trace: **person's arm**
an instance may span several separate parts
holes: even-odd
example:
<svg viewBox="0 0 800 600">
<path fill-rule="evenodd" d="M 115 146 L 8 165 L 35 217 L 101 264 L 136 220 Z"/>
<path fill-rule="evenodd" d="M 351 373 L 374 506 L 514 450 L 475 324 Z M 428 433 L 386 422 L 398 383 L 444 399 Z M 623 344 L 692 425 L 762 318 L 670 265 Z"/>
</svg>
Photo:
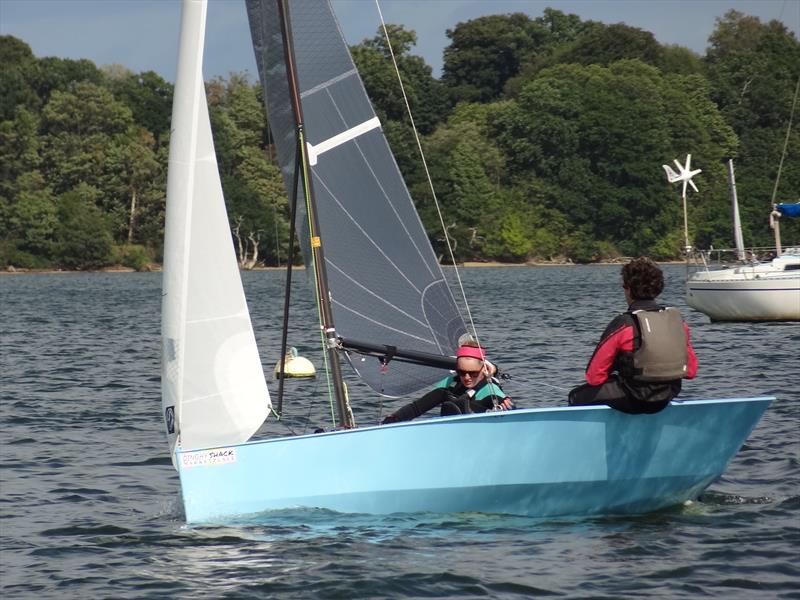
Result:
<svg viewBox="0 0 800 600">
<path fill-rule="evenodd" d="M 483 362 L 486 368 L 488 378 L 489 377 L 493 377 L 499 372 L 499 368 L 493 363 L 487 359 Z"/>
<path fill-rule="evenodd" d="M 447 397 L 449 387 L 453 380 L 450 376 L 438 382 L 434 388 L 419 399 L 411 402 L 385 417 L 380 424 L 387 424 L 411 420 L 420 416 L 435 407 L 441 404 Z"/>
<path fill-rule="evenodd" d="M 633 352 L 633 326 L 620 322 L 617 327 L 608 329 L 597 346 L 586 368 L 585 377 L 587 383 L 594 386 L 601 385 L 607 381 L 617 355 L 622 351 Z"/>
<path fill-rule="evenodd" d="M 691 343 L 690 331 L 688 326 L 684 321 L 683 325 L 686 337 L 688 358 L 686 379 L 692 379 L 696 376 L 698 368 L 698 361 L 694 350 Z"/>
</svg>

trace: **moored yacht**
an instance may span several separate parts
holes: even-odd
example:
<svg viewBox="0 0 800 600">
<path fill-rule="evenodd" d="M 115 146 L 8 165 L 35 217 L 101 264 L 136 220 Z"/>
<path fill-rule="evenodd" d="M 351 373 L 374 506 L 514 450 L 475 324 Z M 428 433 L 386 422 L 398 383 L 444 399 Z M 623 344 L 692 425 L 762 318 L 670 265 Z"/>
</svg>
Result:
<svg viewBox="0 0 800 600">
<path fill-rule="evenodd" d="M 800 248 L 789 248 L 780 255 L 769 261 L 716 270 L 701 270 L 694 273 L 687 279 L 687 302 L 691 307 L 708 315 L 712 321 L 791 321 L 800 320 Z"/>
</svg>

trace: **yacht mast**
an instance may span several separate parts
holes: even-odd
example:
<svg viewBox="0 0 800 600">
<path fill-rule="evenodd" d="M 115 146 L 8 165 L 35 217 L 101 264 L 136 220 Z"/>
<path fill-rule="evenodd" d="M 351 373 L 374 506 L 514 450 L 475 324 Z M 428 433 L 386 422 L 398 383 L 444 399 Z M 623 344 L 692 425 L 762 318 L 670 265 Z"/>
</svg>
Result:
<svg viewBox="0 0 800 600">
<path fill-rule="evenodd" d="M 745 254 L 741 223 L 734 172 L 733 159 L 729 158 L 727 162 L 727 167 L 729 188 L 732 206 L 733 218 L 734 238 L 737 251 L 737 256 L 738 260 L 744 262 L 746 258 Z"/>
</svg>

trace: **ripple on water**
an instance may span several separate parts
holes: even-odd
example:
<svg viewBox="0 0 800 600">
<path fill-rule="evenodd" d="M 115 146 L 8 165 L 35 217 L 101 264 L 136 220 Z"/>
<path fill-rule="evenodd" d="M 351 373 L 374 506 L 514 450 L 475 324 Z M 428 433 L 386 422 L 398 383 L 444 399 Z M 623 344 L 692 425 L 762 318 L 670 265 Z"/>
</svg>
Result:
<svg viewBox="0 0 800 600">
<path fill-rule="evenodd" d="M 798 446 L 800 376 L 794 354 L 771 349 L 798 347 L 800 328 L 794 324 L 714 324 L 683 305 L 680 267 L 666 267 L 669 286 L 664 301 L 680 307 L 689 323 L 702 368 L 697 379 L 686 383 L 685 398 L 775 394 L 778 398 L 722 477 L 695 502 L 644 516 L 542 519 L 479 514 L 345 515 L 329 511 L 271 511 L 221 527 L 186 526 L 177 476 L 168 456 L 161 423 L 159 345 L 160 274 L 80 274 L 2 278 L 4 309 L 16 316 L 3 331 L 3 384 L 0 388 L 0 513 L 1 593 L 7 598 L 145 598 L 182 597 L 259 598 L 530 597 L 543 596 L 617 598 L 798 598 L 797 549 L 800 545 L 800 460 Z M 482 341 L 510 376 L 506 389 L 525 406 L 562 404 L 565 390 L 580 382 L 587 359 L 604 325 L 621 306 L 618 266 L 540 269 L 470 269 L 464 279 Z M 280 319 L 283 272 L 253 272 L 243 274 L 266 373 L 277 362 Z M 327 422 L 328 404 L 300 402 L 323 395 L 324 379 L 289 383 L 286 421 L 299 431 Z M 360 421 L 369 423 L 404 400 L 377 400 L 355 382 L 349 390 Z M 288 339 L 322 369 L 316 353 L 318 330 L 293 324 Z M 294 291 L 293 315 L 311 324 L 316 310 L 301 280 Z M 456 456 L 432 457 L 446 468 L 459 468 Z M 286 435 L 286 425 L 269 422 L 262 432 Z"/>
</svg>

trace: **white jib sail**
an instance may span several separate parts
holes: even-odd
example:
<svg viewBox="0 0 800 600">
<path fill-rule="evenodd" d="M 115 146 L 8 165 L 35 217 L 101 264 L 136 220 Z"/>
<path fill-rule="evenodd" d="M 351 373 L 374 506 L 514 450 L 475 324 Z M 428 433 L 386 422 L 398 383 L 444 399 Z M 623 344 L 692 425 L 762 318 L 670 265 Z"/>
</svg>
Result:
<svg viewBox="0 0 800 600">
<path fill-rule="evenodd" d="M 202 74 L 203 45 L 206 15 L 206 0 L 184 0 L 178 62 L 171 127 L 165 233 L 162 310 L 162 410 L 173 457 L 176 443 L 185 449 L 221 446 L 244 442 L 252 436 L 268 415 L 271 405 L 239 273 L 215 156 Z"/>
</svg>

